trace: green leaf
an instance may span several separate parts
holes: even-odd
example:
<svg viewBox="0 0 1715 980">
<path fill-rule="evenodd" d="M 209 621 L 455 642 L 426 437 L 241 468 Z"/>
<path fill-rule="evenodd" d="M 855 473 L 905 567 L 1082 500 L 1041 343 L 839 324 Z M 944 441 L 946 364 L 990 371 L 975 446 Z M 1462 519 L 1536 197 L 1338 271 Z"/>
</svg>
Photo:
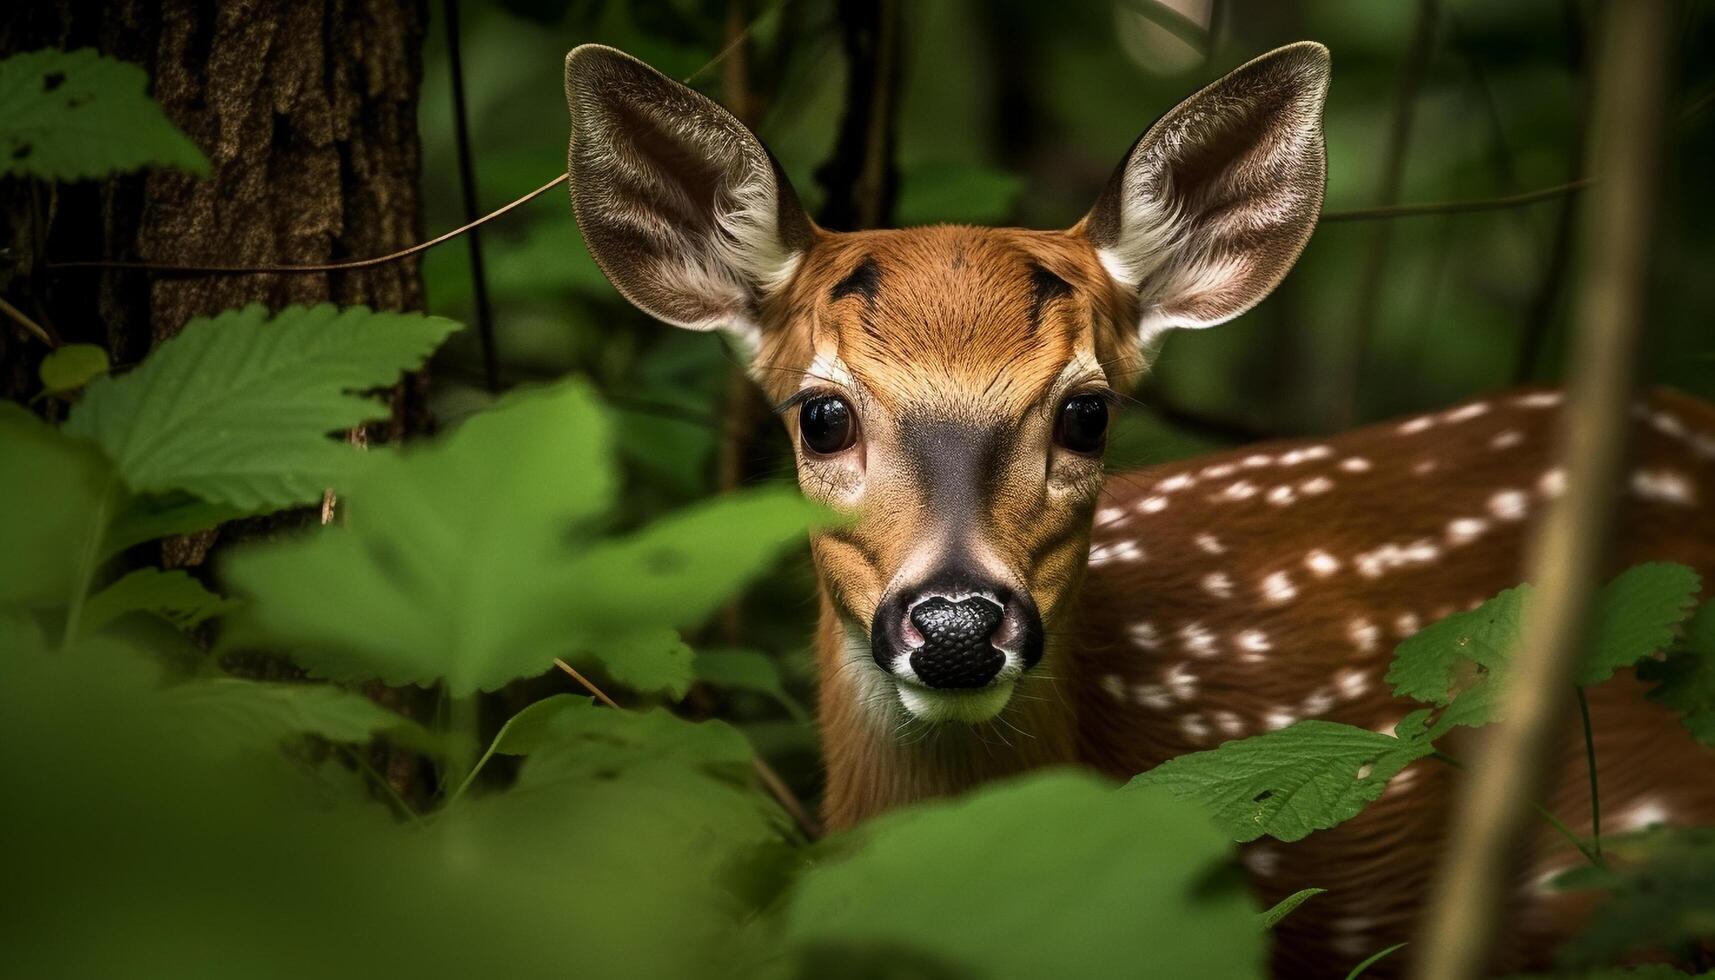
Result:
<svg viewBox="0 0 1715 980">
<path fill-rule="evenodd" d="M 578 616 L 574 594 L 590 585 L 565 571 L 576 562 L 574 536 L 608 508 L 614 491 L 607 420 L 586 385 L 571 382 L 552 389 L 521 392 L 467 421 L 449 437 L 402 454 L 370 452 L 350 480 L 348 521 L 291 539 L 232 552 L 225 571 L 234 588 L 256 597 L 249 615 L 254 626 L 291 649 L 301 664 L 336 681 L 379 679 L 393 685 L 428 684 L 445 677 L 452 696 L 461 697 L 551 668 L 553 658 L 602 636 Z M 648 614 L 624 623 L 629 632 L 654 624 Z M 595 567 L 587 575 L 609 574 Z"/>
<path fill-rule="evenodd" d="M 362 743 L 377 735 L 387 735 L 410 747 L 423 748 L 438 745 L 437 738 L 413 721 L 383 707 L 363 695 L 326 684 L 271 683 L 226 677 L 190 681 L 167 689 L 162 696 L 175 718 L 175 726 L 202 752 L 217 756 L 276 747 L 282 738 L 310 734 L 333 742 Z"/>
<path fill-rule="evenodd" d="M 1116 792 L 1088 775 L 1054 771 L 985 787 L 959 800 L 916 806 L 882 816 L 857 831 L 846 856 L 819 864 L 802 874 L 785 910 L 786 935 L 804 957 L 824 965 L 854 958 L 869 963 L 939 964 L 954 967 L 954 975 L 1000 979 L 1068 976 L 1257 977 L 1263 968 L 1265 937 L 1256 927 L 1256 912 L 1230 859 L 1230 848 L 1194 808 L 1158 792 Z"/>
<path fill-rule="evenodd" d="M 1260 915 L 1261 926 L 1265 929 L 1271 929 L 1305 902 L 1318 895 L 1325 893 L 1328 889 L 1312 887 L 1303 889 L 1288 896 Z"/>
<path fill-rule="evenodd" d="M 210 170 L 206 158 L 167 118 L 157 103 L 146 94 L 148 75 L 138 66 L 103 57 L 90 48 L 67 52 L 47 49 L 14 55 L 0 61 L 0 155 L 9 176 L 61 181 L 97 178 L 151 166 L 170 166 L 201 176 Z"/>
<path fill-rule="evenodd" d="M 1355 816 L 1381 795 L 1389 781 L 1410 763 L 1435 751 L 1426 738 L 1405 740 L 1349 725 L 1314 720 L 1302 721 L 1281 730 L 1225 743 L 1216 749 L 1179 756 L 1132 779 L 1126 787 L 1159 787 L 1209 808 L 1221 829 L 1239 843 L 1267 835 L 1283 841 L 1296 841 L 1316 830 L 1331 828 Z"/>
<path fill-rule="evenodd" d="M 91 382 L 67 422 L 67 432 L 92 439 L 113 459 L 130 490 L 145 493 L 185 491 L 210 502 L 256 512 L 312 502 L 334 483 L 354 453 L 327 435 L 387 414 L 382 402 L 353 393 L 390 384 L 404 371 L 417 367 L 458 324 L 417 314 L 373 312 L 365 308 L 291 307 L 272 317 L 259 304 L 192 321 L 126 376 Z"/>
<path fill-rule="evenodd" d="M 1694 607 L 1701 583 L 1697 573 L 1683 565 L 1668 563 L 1646 563 L 1628 569 L 1602 588 L 1598 596 L 1592 639 L 1576 683 L 1588 686 L 1606 681 L 1615 671 L 1670 647 L 1677 629 Z"/>
<path fill-rule="evenodd" d="M 1643 660 L 1637 664 L 1637 673 L 1640 679 L 1657 684 L 1646 696 L 1680 713 L 1682 725 L 1701 743 L 1715 747 L 1715 601 L 1700 607 L 1687 627 L 1682 649 L 1673 652 L 1663 661 Z"/>
<path fill-rule="evenodd" d="M 612 679 L 636 691 L 647 693 L 664 693 L 674 700 L 682 699 L 688 692 L 692 681 L 693 652 L 674 629 L 648 628 L 630 632 L 616 633 L 605 639 L 596 641 L 581 654 L 599 662 Z"/>
<path fill-rule="evenodd" d="M 132 612 L 146 612 L 159 616 L 181 629 L 190 629 L 227 608 L 229 601 L 204 588 L 202 584 L 182 570 L 164 571 L 153 567 L 133 571 L 90 597 L 85 606 L 80 628 L 85 635 L 96 632 L 120 617 Z"/>
<path fill-rule="evenodd" d="M 0 401 L 0 602 L 63 605 L 86 589 L 99 555 L 99 546 L 117 495 L 117 480 L 109 464 L 88 447 L 61 435 L 15 404 Z"/>
<path fill-rule="evenodd" d="M 1557 877 L 1555 886 L 1563 890 L 1603 889 L 1610 898 L 1592 914 L 1582 932 L 1561 949 L 1561 961 L 1569 966 L 1611 962 L 1639 949 L 1668 950 L 1715 937 L 1715 827 L 1682 828 L 1658 826 L 1647 830 L 1602 838 L 1607 866 L 1580 868 Z"/>
<path fill-rule="evenodd" d="M 68 344 L 56 349 L 44 357 L 38 369 L 39 377 L 47 393 L 60 394 L 77 390 L 96 378 L 109 373 L 109 363 L 107 352 L 99 346 L 88 344 Z"/>
<path fill-rule="evenodd" d="M 597 706 L 587 699 L 575 698 L 531 718 L 526 732 L 511 738 L 515 748 L 521 744 L 531 750 L 518 778 L 519 789 L 534 788 L 571 779 L 590 779 L 647 766 L 661 765 L 695 769 L 710 777 L 747 785 L 752 769 L 752 750 L 742 734 L 722 721 L 688 722 L 662 709 L 618 710 Z"/>
<path fill-rule="evenodd" d="M 1431 624 L 1399 644 L 1385 680 L 1391 684 L 1396 695 L 1435 705 L 1448 705 L 1460 689 L 1486 682 L 1484 675 L 1503 670 L 1512 645 L 1516 641 L 1531 588 L 1520 586 L 1504 591 L 1473 610 L 1454 614 Z"/>
<path fill-rule="evenodd" d="M 1389 946 L 1377 951 L 1355 965 L 1346 975 L 1345 980 L 1358 980 L 1363 977 L 1368 969 L 1404 947 L 1409 943 L 1401 942 Z"/>
<path fill-rule="evenodd" d="M 558 720 L 561 716 L 581 710 L 591 704 L 590 698 L 567 694 L 556 694 L 532 703 L 512 716 L 497 734 L 492 746 L 494 752 L 509 755 L 528 755 L 559 738 Z"/>
<path fill-rule="evenodd" d="M 823 508 L 801 497 L 795 488 L 782 486 L 738 492 L 685 509 L 653 523 L 641 532 L 591 548 L 566 570 L 566 604 L 585 617 L 584 621 L 604 629 L 626 629 L 638 622 L 653 622 L 678 629 L 700 623 L 740 586 L 771 565 L 788 546 L 802 542 L 805 527 L 827 516 Z"/>
<path fill-rule="evenodd" d="M 785 689 L 778 664 L 774 658 L 756 651 L 746 650 L 698 650 L 693 661 L 693 670 L 698 680 L 715 687 L 752 692 L 770 697 L 785 707 L 796 719 L 807 719 L 808 713 Z"/>
</svg>

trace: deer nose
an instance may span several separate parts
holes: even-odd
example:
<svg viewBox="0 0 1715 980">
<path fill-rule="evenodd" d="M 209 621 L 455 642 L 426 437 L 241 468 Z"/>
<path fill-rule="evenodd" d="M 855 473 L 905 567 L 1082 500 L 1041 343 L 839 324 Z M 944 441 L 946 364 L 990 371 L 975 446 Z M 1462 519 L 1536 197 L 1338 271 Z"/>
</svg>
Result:
<svg viewBox="0 0 1715 980">
<path fill-rule="evenodd" d="M 910 607 L 907 617 L 923 639 L 922 645 L 911 652 L 908 662 L 920 681 L 932 688 L 980 688 L 992 681 L 1005 664 L 1005 654 L 994 646 L 992 639 L 1002 624 L 1005 612 L 999 604 L 980 595 L 955 601 L 937 595 L 920 600 Z"/>
</svg>

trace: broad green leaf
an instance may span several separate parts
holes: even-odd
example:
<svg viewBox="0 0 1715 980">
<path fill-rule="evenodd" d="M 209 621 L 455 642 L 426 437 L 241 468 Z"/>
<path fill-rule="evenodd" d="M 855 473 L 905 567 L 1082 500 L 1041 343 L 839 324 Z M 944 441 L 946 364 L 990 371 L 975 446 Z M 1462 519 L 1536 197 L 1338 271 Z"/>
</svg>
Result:
<svg viewBox="0 0 1715 980">
<path fill-rule="evenodd" d="M 721 721 L 689 722 L 662 709 L 618 710 L 598 706 L 586 699 L 574 699 L 532 719 L 526 735 L 512 739 L 515 748 L 522 742 L 530 751 L 517 780 L 520 789 L 539 787 L 570 779 L 600 778 L 604 774 L 661 764 L 700 771 L 706 775 L 739 784 L 747 784 L 752 768 L 752 750 L 741 733 Z"/>
<path fill-rule="evenodd" d="M 1133 976 L 1242 978 L 1262 975 L 1266 944 L 1241 878 L 1232 867 L 1230 847 L 1195 808 L 1159 792 L 1116 792 L 1091 776 L 1054 771 L 989 786 L 955 801 L 916 806 L 885 815 L 859 829 L 846 856 L 826 861 L 802 874 L 785 910 L 786 934 L 808 963 L 826 966 L 853 959 L 880 964 L 947 965 L 955 976 L 1006 978 Z"/>
<path fill-rule="evenodd" d="M 1664 661 L 1644 660 L 1638 663 L 1637 672 L 1640 679 L 1657 683 L 1647 697 L 1680 713 L 1682 723 L 1698 741 L 1715 747 L 1715 601 L 1701 606 L 1687 627 L 1681 650 L 1672 651 Z"/>
<path fill-rule="evenodd" d="M 1482 675 L 1503 669 L 1512 644 L 1516 642 L 1530 590 L 1526 585 L 1504 591 L 1473 610 L 1454 614 L 1431 624 L 1399 644 L 1385 679 L 1396 695 L 1435 705 L 1448 705 L 1459 690 L 1485 681 Z"/>
<path fill-rule="evenodd" d="M 1582 932 L 1561 949 L 1561 961 L 1569 966 L 1612 962 L 1636 950 L 1671 950 L 1715 936 L 1715 827 L 1684 828 L 1660 826 L 1628 834 L 1603 837 L 1606 867 L 1582 867 L 1555 878 L 1555 887 L 1564 890 L 1602 889 L 1610 893 L 1607 901 L 1595 910 Z"/>
<path fill-rule="evenodd" d="M 517 712 L 502 726 L 493 743 L 493 752 L 509 755 L 528 755 L 553 741 L 557 737 L 557 720 L 563 715 L 583 710 L 591 704 L 590 698 L 567 694 L 556 694 L 547 698 L 534 702 Z"/>
<path fill-rule="evenodd" d="M 200 751 L 219 756 L 274 747 L 285 737 L 310 734 L 335 742 L 365 742 L 377 735 L 387 735 L 404 744 L 421 749 L 438 743 L 435 737 L 414 721 L 385 708 L 363 695 L 326 684 L 273 683 L 225 677 L 189 681 L 169 688 L 161 695 L 174 717 L 174 724 Z"/>
<path fill-rule="evenodd" d="M 135 612 L 147 612 L 158 616 L 183 629 L 190 629 L 225 609 L 229 601 L 208 590 L 199 582 L 182 570 L 164 571 L 153 567 L 133 571 L 91 596 L 86 602 L 80 627 L 85 635 L 97 632 L 121 616 Z"/>
<path fill-rule="evenodd" d="M 444 677 L 453 696 L 461 697 L 550 669 L 553 658 L 580 647 L 595 649 L 599 633 L 579 611 L 576 594 L 593 584 L 567 572 L 578 562 L 574 535 L 608 508 L 614 489 L 605 416 L 585 385 L 570 382 L 552 389 L 522 392 L 466 422 L 448 438 L 401 454 L 370 452 L 350 480 L 348 522 L 275 543 L 234 551 L 227 559 L 226 574 L 236 589 L 256 597 L 249 618 L 262 633 L 293 649 L 299 662 L 317 673 L 341 681 L 379 679 L 393 685 L 428 684 Z M 630 633 L 659 622 L 659 614 L 636 617 L 623 624 Z"/>
<path fill-rule="evenodd" d="M 205 530 L 246 515 L 246 511 L 225 505 L 209 503 L 183 493 L 173 493 L 164 495 L 127 496 L 120 504 L 102 546 L 102 557 L 109 557 L 133 546 L 165 537 Z"/>
<path fill-rule="evenodd" d="M 1693 609 L 1701 583 L 1697 573 L 1683 565 L 1668 563 L 1646 563 L 1628 569 L 1602 588 L 1598 596 L 1592 636 L 1577 682 L 1586 686 L 1604 682 L 1617 671 L 1670 646 L 1681 623 Z"/>
<path fill-rule="evenodd" d="M 1308 900 L 1327 891 L 1323 888 L 1312 887 L 1300 890 L 1279 901 L 1259 917 L 1263 929 L 1271 929 Z"/>
<path fill-rule="evenodd" d="M 1290 842 L 1351 819 L 1382 794 L 1388 782 L 1410 763 L 1435 751 L 1426 738 L 1405 740 L 1349 725 L 1314 720 L 1302 721 L 1281 730 L 1225 743 L 1217 749 L 1182 755 L 1132 779 L 1126 787 L 1159 787 L 1209 808 L 1222 830 L 1241 843 L 1266 835 Z"/>
<path fill-rule="evenodd" d="M 188 492 L 207 501 L 256 512 L 312 502 L 337 481 L 353 453 L 328 435 L 387 414 L 384 404 L 357 392 L 394 383 L 402 371 L 415 369 L 458 324 L 418 314 L 374 312 L 362 307 L 290 307 L 271 318 L 260 304 L 191 321 L 180 334 L 159 346 L 132 373 L 91 382 L 68 420 L 66 431 L 92 439 L 114 460 L 129 489 L 141 493 Z"/>
<path fill-rule="evenodd" d="M 698 680 L 715 687 L 754 692 L 768 696 L 787 708 L 795 718 L 807 719 L 807 712 L 785 689 L 777 662 L 771 657 L 756 651 L 746 650 L 698 650 L 694 656 L 693 670 Z"/>
<path fill-rule="evenodd" d="M 735 588 L 770 566 L 787 547 L 802 542 L 805 527 L 827 514 L 824 509 L 800 496 L 795 488 L 781 486 L 733 493 L 686 509 L 655 522 L 636 534 L 592 547 L 566 570 L 566 603 L 591 624 L 606 629 L 630 629 L 634 623 L 650 622 L 681 629 L 701 622 L 732 594 Z"/>
<path fill-rule="evenodd" d="M 109 363 L 107 352 L 99 346 L 88 344 L 68 344 L 56 349 L 43 358 L 37 371 L 46 393 L 59 394 L 74 391 L 83 387 L 94 379 L 109 373 Z"/>
<path fill-rule="evenodd" d="M 692 680 L 693 653 L 675 630 L 666 628 L 648 628 L 640 630 L 614 634 L 591 642 L 587 649 L 579 652 L 599 662 L 612 679 L 636 691 L 647 693 L 663 693 L 677 701 L 688 693 Z"/>
<path fill-rule="evenodd" d="M 0 156 L 7 175 L 57 181 L 97 178 L 151 166 L 171 166 L 200 176 L 208 173 L 208 160 L 167 118 L 158 104 L 146 94 L 149 78 L 141 67 L 101 56 L 91 48 L 66 52 L 46 49 L 0 58 Z"/>
<path fill-rule="evenodd" d="M 99 546 L 119 494 L 117 480 L 109 464 L 88 447 L 55 431 L 15 404 L 0 401 L 0 603 L 63 605 L 85 589 L 99 559 Z"/>
</svg>

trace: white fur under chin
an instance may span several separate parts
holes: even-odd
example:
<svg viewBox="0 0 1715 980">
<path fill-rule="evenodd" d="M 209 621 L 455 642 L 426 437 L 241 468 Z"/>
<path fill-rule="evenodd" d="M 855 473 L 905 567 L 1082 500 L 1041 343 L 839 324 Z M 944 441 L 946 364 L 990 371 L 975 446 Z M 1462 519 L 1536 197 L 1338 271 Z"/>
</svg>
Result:
<svg viewBox="0 0 1715 980">
<path fill-rule="evenodd" d="M 903 681 L 894 681 L 900 702 L 907 712 L 917 720 L 933 723 L 955 722 L 973 724 L 987 721 L 999 715 L 1009 701 L 1014 689 L 1014 680 L 1006 679 L 979 690 L 933 690 Z"/>
</svg>

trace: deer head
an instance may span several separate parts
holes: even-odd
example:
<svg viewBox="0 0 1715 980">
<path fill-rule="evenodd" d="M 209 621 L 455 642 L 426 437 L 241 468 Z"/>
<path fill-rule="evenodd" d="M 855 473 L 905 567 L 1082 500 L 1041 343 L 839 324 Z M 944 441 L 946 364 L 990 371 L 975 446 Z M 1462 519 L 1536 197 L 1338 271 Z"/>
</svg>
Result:
<svg viewBox="0 0 1715 980">
<path fill-rule="evenodd" d="M 717 104 L 615 49 L 586 44 L 566 58 L 572 203 L 586 243 L 609 279 L 636 307 L 672 325 L 727 333 L 794 438 L 799 483 L 807 495 L 855 517 L 814 537 L 813 553 L 842 641 L 822 669 L 850 676 L 860 710 L 932 721 L 984 721 L 1005 708 L 1021 675 L 1049 659 L 1085 566 L 1112 398 L 1143 369 L 1157 336 L 1167 329 L 1213 327 L 1254 307 L 1283 278 L 1308 240 L 1321 208 L 1325 166 L 1320 116 L 1330 71 L 1327 50 L 1299 42 L 1249 62 L 1173 108 L 1134 143 L 1087 216 L 1063 232 L 949 227 L 834 233 L 809 220 L 780 167 L 755 136 Z"/>
</svg>

